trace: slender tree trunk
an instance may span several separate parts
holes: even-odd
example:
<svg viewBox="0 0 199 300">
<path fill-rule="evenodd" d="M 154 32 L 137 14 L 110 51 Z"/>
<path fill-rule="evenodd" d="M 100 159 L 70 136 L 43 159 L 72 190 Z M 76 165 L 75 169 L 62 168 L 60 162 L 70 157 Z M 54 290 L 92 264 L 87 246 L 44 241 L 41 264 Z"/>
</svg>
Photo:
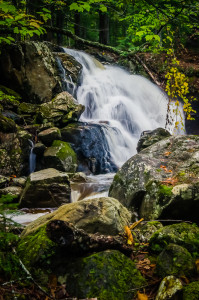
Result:
<svg viewBox="0 0 199 300">
<path fill-rule="evenodd" d="M 109 17 L 107 13 L 102 13 L 100 10 L 99 13 L 99 41 L 101 44 L 108 45 L 109 43 Z"/>
</svg>

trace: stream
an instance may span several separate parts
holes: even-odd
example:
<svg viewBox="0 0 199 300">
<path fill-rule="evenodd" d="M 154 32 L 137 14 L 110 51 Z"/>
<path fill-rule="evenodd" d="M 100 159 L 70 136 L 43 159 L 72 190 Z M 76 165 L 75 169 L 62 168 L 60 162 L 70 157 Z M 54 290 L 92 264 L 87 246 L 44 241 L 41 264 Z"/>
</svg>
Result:
<svg viewBox="0 0 199 300">
<path fill-rule="evenodd" d="M 79 87 L 75 86 L 70 77 L 67 78 L 64 69 L 62 73 L 62 80 L 64 80 L 66 89 L 76 97 L 77 101 L 85 106 L 85 110 L 80 119 L 81 122 L 97 125 L 103 133 L 103 140 L 99 142 L 104 145 L 103 148 L 104 153 L 103 158 L 103 163 L 106 167 L 102 171 L 107 174 L 92 175 L 88 176 L 86 183 L 71 184 L 71 202 L 78 201 L 84 199 L 108 196 L 108 191 L 114 176 L 113 168 L 109 167 L 114 164 L 118 170 L 129 158 L 136 154 L 136 147 L 141 133 L 146 130 L 152 130 L 159 127 L 164 127 L 166 118 L 168 100 L 163 91 L 144 77 L 137 75 L 132 75 L 121 68 L 114 66 L 105 66 L 87 54 L 82 52 L 64 48 L 64 51 L 75 58 L 83 67 Z M 27 224 L 42 215 L 53 210 L 49 208 L 44 210 L 40 209 L 28 210 L 24 209 L 20 211 L 18 215 L 13 217 L 14 220 L 22 224 Z M 34 171 L 34 162 L 30 167 L 30 171 Z M 168 128 L 172 132 L 174 128 Z"/>
</svg>

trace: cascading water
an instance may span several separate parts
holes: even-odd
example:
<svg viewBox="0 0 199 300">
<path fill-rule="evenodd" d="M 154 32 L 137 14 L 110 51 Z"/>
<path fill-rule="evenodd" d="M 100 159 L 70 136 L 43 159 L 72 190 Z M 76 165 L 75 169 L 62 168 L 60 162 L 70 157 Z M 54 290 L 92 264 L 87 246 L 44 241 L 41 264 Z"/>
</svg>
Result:
<svg viewBox="0 0 199 300">
<path fill-rule="evenodd" d="M 29 140 L 31 147 L 31 148 L 29 156 L 29 172 L 30 174 L 34 172 L 36 167 L 36 155 L 33 150 L 34 150 L 34 144 L 32 140 Z"/>
<path fill-rule="evenodd" d="M 167 106 L 168 101 L 166 96 L 159 88 L 143 77 L 138 75 L 131 75 L 119 67 L 111 66 L 104 66 L 88 55 L 84 53 L 64 48 L 64 51 L 73 56 L 78 62 L 82 64 L 83 68 L 81 76 L 81 83 L 76 92 L 78 103 L 85 105 L 85 111 L 82 115 L 80 120 L 84 122 L 93 123 L 101 125 L 101 129 L 104 133 L 106 139 L 107 149 L 112 160 L 119 167 L 128 159 L 136 153 L 136 148 L 138 140 L 142 131 L 147 130 L 152 130 L 158 127 L 164 127 L 166 118 Z"/>
</svg>

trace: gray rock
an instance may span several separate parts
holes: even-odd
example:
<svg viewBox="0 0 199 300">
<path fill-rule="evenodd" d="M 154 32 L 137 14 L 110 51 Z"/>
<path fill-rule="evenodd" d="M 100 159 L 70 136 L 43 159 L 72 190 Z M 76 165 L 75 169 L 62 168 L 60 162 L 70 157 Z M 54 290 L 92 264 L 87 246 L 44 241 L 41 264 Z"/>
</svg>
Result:
<svg viewBox="0 0 199 300">
<path fill-rule="evenodd" d="M 136 210 L 139 215 L 147 220 L 162 219 L 175 219 L 190 220 L 198 223 L 199 197 L 199 184 L 198 180 L 199 176 L 199 136 L 173 136 L 162 140 L 143 150 L 138 154 L 129 159 L 122 167 L 115 176 L 109 194 L 110 196 L 120 200 L 122 204 L 129 208 Z"/>
<path fill-rule="evenodd" d="M 12 88 L 16 91 L 22 96 L 25 101 L 33 103 L 41 103 L 51 101 L 55 94 L 61 91 L 61 84 L 60 79 L 58 75 L 58 69 L 57 64 L 54 58 L 52 53 L 46 44 L 41 42 L 35 42 L 31 41 L 31 42 L 20 43 L 8 45 L 2 49 L 0 57 L 0 67 L 1 71 L 0 78 L 0 82 L 5 85 Z"/>
<path fill-rule="evenodd" d="M 146 131 L 142 132 L 141 136 L 138 142 L 137 148 L 137 152 L 139 152 L 144 149 L 154 144 L 159 141 L 168 137 L 172 135 L 166 130 L 162 128 L 158 128 L 152 131 Z"/>
<path fill-rule="evenodd" d="M 180 291 L 182 290 L 183 286 L 181 282 L 178 278 L 176 278 L 173 276 L 166 276 L 162 281 L 159 287 L 158 292 L 156 296 L 155 300 L 167 300 L 171 299 L 180 300 L 182 299 L 180 295 L 179 294 Z"/>
<path fill-rule="evenodd" d="M 76 100 L 67 92 L 66 91 L 61 93 L 60 93 L 50 102 L 42 104 L 39 108 L 36 117 L 36 119 L 38 123 L 52 122 L 58 126 L 63 126 L 70 122 L 78 121 L 81 115 L 84 110 L 84 106 L 80 104 L 78 104 Z"/>
<path fill-rule="evenodd" d="M 41 143 L 36 143 L 34 147 L 33 151 L 37 156 L 42 157 L 44 153 L 44 151 L 45 151 L 47 147 L 43 144 Z"/>
<path fill-rule="evenodd" d="M 56 140 L 55 140 L 52 145 L 51 147 L 47 148 L 45 152 L 44 153 L 44 162 L 45 168 L 54 168 L 61 171 L 68 172 L 75 172 L 77 168 L 77 158 L 75 153 L 68 143 L 62 141 Z"/>
<path fill-rule="evenodd" d="M 56 207 L 64 203 L 70 202 L 70 193 L 69 178 L 67 174 L 51 168 L 32 173 L 28 178 L 26 184 L 25 189 L 24 189 L 20 199 L 20 207 Z"/>
<path fill-rule="evenodd" d="M 5 185 L 9 182 L 9 178 L 4 176 L 0 175 L 0 188 L 3 188 L 7 186 Z"/>
<path fill-rule="evenodd" d="M 60 128 L 54 127 L 41 131 L 38 135 L 38 137 L 44 145 L 49 146 L 53 143 L 54 140 L 58 140 L 61 139 L 61 133 L 59 129 Z"/>
<path fill-rule="evenodd" d="M 100 234 L 115 235 L 123 231 L 125 225 L 128 225 L 131 221 L 131 214 L 126 208 L 121 205 L 118 200 L 111 198 L 105 197 L 103 198 L 99 198 L 84 200 L 77 202 L 64 205 L 59 208 L 55 211 L 49 214 L 43 216 L 34 221 L 26 227 L 22 235 L 26 235 L 36 231 L 40 227 L 52 220 L 59 220 L 66 221 L 74 225 L 79 228 L 83 229 L 89 233 L 94 233 L 99 232 Z"/>
<path fill-rule="evenodd" d="M 16 198 L 19 198 L 22 192 L 22 188 L 18 186 L 9 186 L 7 187 L 6 187 L 2 189 L 0 189 L 0 197 L 1 195 L 5 195 L 9 194 L 13 196 L 16 196 Z"/>
</svg>

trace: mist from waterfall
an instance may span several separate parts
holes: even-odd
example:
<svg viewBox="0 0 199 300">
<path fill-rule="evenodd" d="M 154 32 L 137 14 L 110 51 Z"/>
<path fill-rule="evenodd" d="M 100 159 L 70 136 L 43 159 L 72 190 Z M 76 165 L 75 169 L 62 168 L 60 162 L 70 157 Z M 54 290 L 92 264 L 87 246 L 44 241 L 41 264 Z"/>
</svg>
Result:
<svg viewBox="0 0 199 300">
<path fill-rule="evenodd" d="M 158 127 L 165 127 L 168 100 L 165 94 L 155 85 L 143 77 L 138 75 L 132 75 L 121 68 L 114 66 L 104 66 L 90 56 L 82 52 L 64 48 L 64 51 L 73 56 L 83 67 L 81 77 L 81 83 L 76 92 L 78 103 L 85 105 L 85 110 L 81 117 L 80 121 L 90 123 L 101 124 L 108 144 L 108 150 L 115 164 L 119 167 L 128 159 L 136 153 L 136 146 L 141 133 L 145 130 L 152 130 Z"/>
</svg>

